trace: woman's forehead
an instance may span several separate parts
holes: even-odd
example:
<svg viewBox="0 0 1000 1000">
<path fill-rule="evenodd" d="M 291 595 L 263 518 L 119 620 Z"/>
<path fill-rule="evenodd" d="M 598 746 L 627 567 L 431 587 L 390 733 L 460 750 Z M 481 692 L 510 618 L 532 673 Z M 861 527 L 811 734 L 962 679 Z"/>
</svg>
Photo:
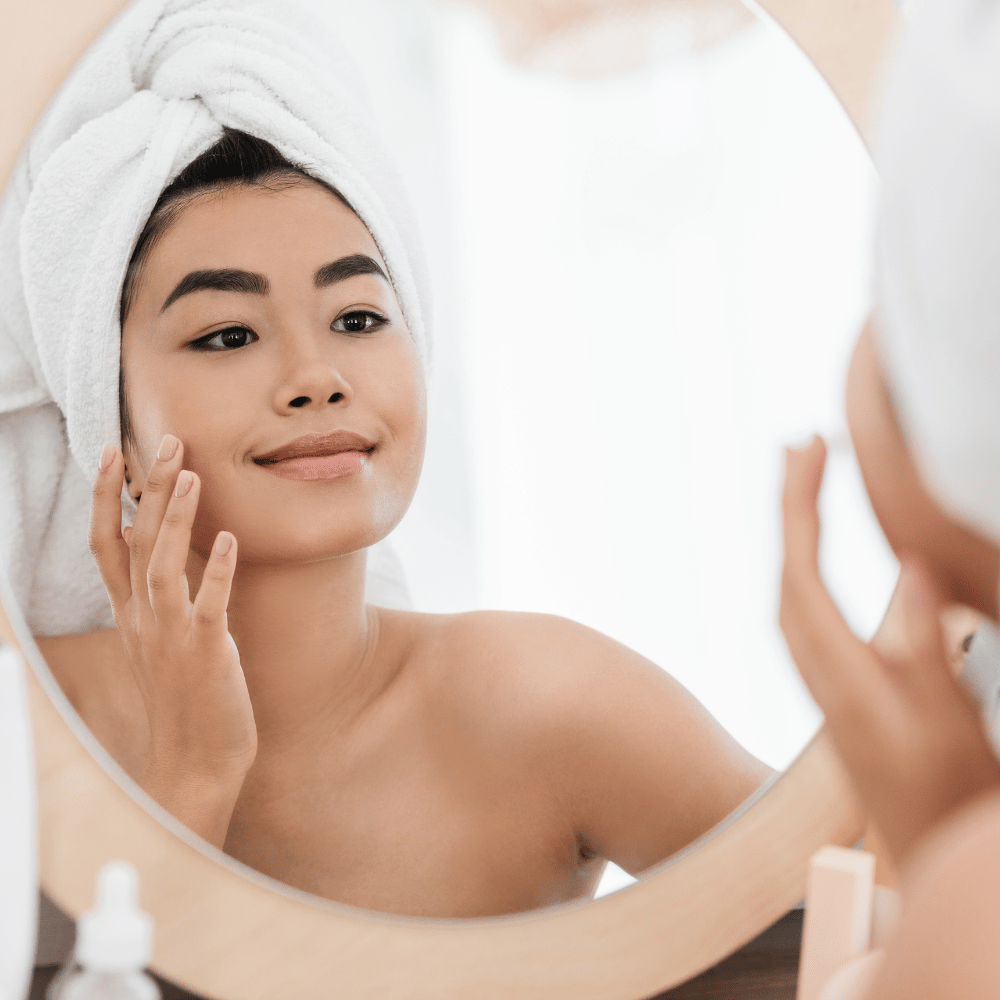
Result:
<svg viewBox="0 0 1000 1000">
<path fill-rule="evenodd" d="M 386 269 L 377 246 L 363 222 L 344 202 L 320 184 L 307 180 L 274 188 L 258 186 L 233 186 L 200 194 L 182 208 L 150 253 L 144 275 L 147 292 L 155 294 L 165 285 L 191 271 L 206 268 L 240 268 L 267 274 L 279 282 L 283 276 L 308 278 L 325 262 L 354 254 L 368 255 Z"/>
</svg>

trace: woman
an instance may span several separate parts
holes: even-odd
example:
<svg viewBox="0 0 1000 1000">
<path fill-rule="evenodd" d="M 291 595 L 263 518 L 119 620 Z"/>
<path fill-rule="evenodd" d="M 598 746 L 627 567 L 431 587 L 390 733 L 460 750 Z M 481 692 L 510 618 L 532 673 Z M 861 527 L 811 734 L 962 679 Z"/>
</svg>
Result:
<svg viewBox="0 0 1000 1000">
<path fill-rule="evenodd" d="M 800 671 L 826 715 L 828 730 L 901 872 L 902 904 L 900 923 L 862 996 L 882 1000 L 938 1000 L 1000 995 L 1000 964 L 994 944 L 1000 916 L 1000 762 L 979 706 L 948 669 L 938 612 L 945 603 L 962 601 L 995 625 L 1000 621 L 1000 339 L 998 335 L 1000 239 L 1000 103 L 1000 6 L 934 0 L 913 6 L 886 82 L 877 158 L 883 185 L 878 254 L 879 314 L 859 337 L 847 381 L 847 417 L 868 495 L 888 541 L 903 561 L 901 641 L 889 650 L 871 649 L 851 634 L 825 588 L 816 563 L 819 520 L 816 501 L 826 452 L 819 440 L 788 456 L 784 501 L 783 630 Z M 996 718 L 995 686 L 983 707 Z"/>
<path fill-rule="evenodd" d="M 396 913 L 457 917 L 515 912 L 591 895 L 607 859 L 637 873 L 684 846 L 724 818 L 765 780 L 770 770 L 742 749 L 683 688 L 641 656 L 582 626 L 551 616 L 492 612 L 432 616 L 369 606 L 364 600 L 366 550 L 396 526 L 413 496 L 423 456 L 425 420 L 424 372 L 378 246 L 363 222 L 331 186 L 314 180 L 262 140 L 229 130 L 164 191 L 137 243 L 123 286 L 121 313 L 122 449 L 106 446 L 94 490 L 90 540 L 114 608 L 117 631 L 91 636 L 93 655 L 82 659 L 81 639 L 54 639 L 42 645 L 88 725 L 148 793 L 194 830 L 254 868 L 323 897 Z M 139 505 L 134 527 L 121 532 L 123 482 Z"/>
</svg>

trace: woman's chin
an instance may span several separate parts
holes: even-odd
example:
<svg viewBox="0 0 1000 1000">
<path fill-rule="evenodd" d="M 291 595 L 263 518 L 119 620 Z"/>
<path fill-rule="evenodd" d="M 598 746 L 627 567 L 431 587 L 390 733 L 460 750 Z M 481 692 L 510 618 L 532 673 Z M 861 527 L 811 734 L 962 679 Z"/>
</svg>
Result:
<svg viewBox="0 0 1000 1000">
<path fill-rule="evenodd" d="M 339 559 L 362 551 L 384 539 L 397 525 L 405 513 L 409 496 L 402 494 L 391 498 L 384 492 L 373 501 L 368 496 L 340 497 L 339 502 L 295 503 L 222 504 L 205 512 L 205 520 L 196 523 L 191 548 L 205 556 L 210 552 L 218 531 L 227 530 L 236 537 L 238 567 L 253 564 L 277 566 L 305 565 Z"/>
<path fill-rule="evenodd" d="M 234 529 L 238 546 L 238 564 L 244 567 L 249 565 L 283 567 L 304 566 L 336 561 L 364 554 L 365 550 L 383 539 L 389 531 L 379 531 L 373 525 L 348 532 L 341 527 L 326 533 L 314 531 L 305 534 L 297 533 L 293 534 L 270 532 L 261 538 L 256 531 L 242 535 Z"/>
</svg>

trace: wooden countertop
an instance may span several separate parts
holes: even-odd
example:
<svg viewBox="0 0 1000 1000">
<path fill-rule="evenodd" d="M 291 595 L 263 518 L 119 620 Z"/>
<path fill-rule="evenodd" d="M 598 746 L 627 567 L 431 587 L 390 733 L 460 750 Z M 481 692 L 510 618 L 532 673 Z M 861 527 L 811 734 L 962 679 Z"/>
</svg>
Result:
<svg viewBox="0 0 1000 1000">
<path fill-rule="evenodd" d="M 680 986 L 658 995 L 654 1000 L 764 1000 L 795 1000 L 797 974 L 804 910 L 795 908 L 771 927 L 741 949 L 709 970 Z"/>
</svg>

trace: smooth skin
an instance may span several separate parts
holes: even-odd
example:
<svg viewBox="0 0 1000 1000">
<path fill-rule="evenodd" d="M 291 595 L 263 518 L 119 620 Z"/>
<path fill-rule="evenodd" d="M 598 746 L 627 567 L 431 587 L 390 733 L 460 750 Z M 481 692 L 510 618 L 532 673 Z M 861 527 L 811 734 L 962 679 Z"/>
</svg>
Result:
<svg viewBox="0 0 1000 1000">
<path fill-rule="evenodd" d="M 515 912 L 590 896 L 608 858 L 635 874 L 664 859 L 718 823 L 767 779 L 771 770 L 743 750 L 681 686 L 643 657 L 597 632 L 555 616 L 492 612 L 432 616 L 365 605 L 365 548 L 386 535 L 404 515 L 420 474 L 426 425 L 423 371 L 390 284 L 375 272 L 320 285 L 315 276 L 324 265 L 361 253 L 386 269 L 374 240 L 354 214 L 323 187 L 306 181 L 278 191 L 241 187 L 195 198 L 154 246 L 123 329 L 122 356 L 134 433 L 122 451 L 109 447 L 95 484 L 91 541 L 114 607 L 117 630 L 39 642 L 75 707 L 105 746 L 150 793 L 195 831 L 259 871 L 317 895 L 377 910 L 424 916 L 468 917 Z M 355 475 L 327 481 L 279 479 L 253 459 L 302 435 L 339 429 L 362 434 L 374 444 Z M 166 302 L 186 274 L 205 268 L 241 269 L 266 278 L 266 291 L 203 289 Z M 122 483 L 140 500 L 134 529 L 121 535 Z"/>
<path fill-rule="evenodd" d="M 854 637 L 827 593 L 817 566 L 819 520 L 816 507 L 826 449 L 818 438 L 804 449 L 788 451 L 783 505 L 785 554 L 780 620 L 795 662 L 825 715 L 830 734 L 900 869 L 904 912 L 867 996 L 871 1000 L 953 1000 L 1000 996 L 1000 966 L 994 941 L 1000 910 L 1000 765 L 985 735 L 978 711 L 954 676 L 940 617 L 945 606 L 958 601 L 997 622 L 998 547 L 951 517 L 924 486 L 897 419 L 876 348 L 871 320 L 859 339 L 852 360 L 847 389 L 847 416 L 863 479 L 885 535 L 903 563 L 899 592 L 900 616 L 881 650 Z"/>
</svg>

